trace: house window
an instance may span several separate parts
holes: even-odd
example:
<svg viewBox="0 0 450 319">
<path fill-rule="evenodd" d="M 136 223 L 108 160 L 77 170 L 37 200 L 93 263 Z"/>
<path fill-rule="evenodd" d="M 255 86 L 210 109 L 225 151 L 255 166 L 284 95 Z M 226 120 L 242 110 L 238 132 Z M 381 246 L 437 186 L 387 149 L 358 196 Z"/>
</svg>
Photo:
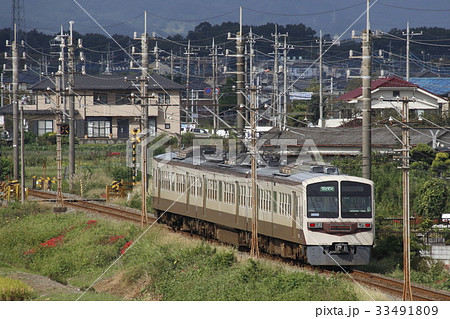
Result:
<svg viewBox="0 0 450 319">
<path fill-rule="evenodd" d="M 38 132 L 38 136 L 41 136 L 49 132 L 53 132 L 53 120 L 41 120 L 37 121 Z"/>
<path fill-rule="evenodd" d="M 168 129 L 166 130 L 170 129 L 170 123 L 165 123 L 165 129 Z"/>
<path fill-rule="evenodd" d="M 158 93 L 158 104 L 170 104 L 170 95 L 166 93 Z"/>
<path fill-rule="evenodd" d="M 107 94 L 105 93 L 94 93 L 94 104 L 107 104 Z"/>
<path fill-rule="evenodd" d="M 45 104 L 51 104 L 51 98 L 49 96 L 45 96 Z"/>
<path fill-rule="evenodd" d="M 92 138 L 103 137 L 109 137 L 111 132 L 111 122 L 108 120 L 88 120 L 88 137 L 94 137 Z"/>
<path fill-rule="evenodd" d="M 400 97 L 400 91 L 393 91 L 393 97 Z"/>
<path fill-rule="evenodd" d="M 27 99 L 27 100 L 26 104 L 31 105 L 35 105 L 36 103 L 36 96 L 34 95 L 29 95 Z"/>
<path fill-rule="evenodd" d="M 116 96 L 116 105 L 125 105 L 130 104 L 129 95 L 124 93 L 117 93 Z"/>
</svg>

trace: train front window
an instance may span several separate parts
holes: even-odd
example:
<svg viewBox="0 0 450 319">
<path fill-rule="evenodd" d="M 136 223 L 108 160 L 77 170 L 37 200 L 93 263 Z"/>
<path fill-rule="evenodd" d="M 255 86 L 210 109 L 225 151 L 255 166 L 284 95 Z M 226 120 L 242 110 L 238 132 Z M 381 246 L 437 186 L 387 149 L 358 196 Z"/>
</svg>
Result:
<svg viewBox="0 0 450 319">
<path fill-rule="evenodd" d="M 335 218 L 339 217 L 338 196 L 338 182 L 321 182 L 319 183 L 315 183 L 307 186 L 307 216 L 314 218 Z"/>
<path fill-rule="evenodd" d="M 371 189 L 371 185 L 355 182 L 343 181 L 341 184 L 341 214 L 343 218 L 368 218 L 372 217 L 372 210 Z"/>
</svg>

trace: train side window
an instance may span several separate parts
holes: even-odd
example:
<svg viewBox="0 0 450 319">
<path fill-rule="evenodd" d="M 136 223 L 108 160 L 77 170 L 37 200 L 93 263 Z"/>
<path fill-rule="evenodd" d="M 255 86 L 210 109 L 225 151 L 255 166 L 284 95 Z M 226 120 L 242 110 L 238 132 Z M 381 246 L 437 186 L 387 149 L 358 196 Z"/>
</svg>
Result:
<svg viewBox="0 0 450 319">
<path fill-rule="evenodd" d="M 178 174 L 177 172 L 176 177 L 176 192 L 180 193 L 184 193 L 185 191 L 185 175 L 183 174 Z"/>
<path fill-rule="evenodd" d="M 228 204 L 234 204 L 235 202 L 235 185 L 231 183 L 224 183 L 224 202 Z"/>
<path fill-rule="evenodd" d="M 284 216 L 290 216 L 292 215 L 291 208 L 291 195 L 289 194 L 284 193 L 280 192 L 280 198 L 279 202 L 280 210 L 280 214 Z"/>
<path fill-rule="evenodd" d="M 242 207 L 246 207 L 246 192 L 247 190 L 245 185 L 240 185 L 239 203 L 239 205 Z"/>
<path fill-rule="evenodd" d="M 171 188 L 170 183 L 170 172 L 165 171 L 161 171 L 161 189 L 168 190 L 172 189 Z"/>
<path fill-rule="evenodd" d="M 191 195 L 197 197 L 202 196 L 202 181 L 200 177 L 196 176 L 191 176 L 190 179 L 191 189 L 190 187 L 191 193 Z"/>
<path fill-rule="evenodd" d="M 300 221 L 303 217 L 302 202 L 301 200 L 302 200 L 301 196 L 297 196 L 297 217 L 300 217 Z"/>
<path fill-rule="evenodd" d="M 258 191 L 259 197 L 259 206 L 260 210 L 266 212 L 270 212 L 271 210 L 271 197 L 270 190 L 259 189 L 259 193 Z"/>
<path fill-rule="evenodd" d="M 211 200 L 217 200 L 218 198 L 218 181 L 216 180 L 208 179 L 207 182 L 207 198 Z"/>
</svg>

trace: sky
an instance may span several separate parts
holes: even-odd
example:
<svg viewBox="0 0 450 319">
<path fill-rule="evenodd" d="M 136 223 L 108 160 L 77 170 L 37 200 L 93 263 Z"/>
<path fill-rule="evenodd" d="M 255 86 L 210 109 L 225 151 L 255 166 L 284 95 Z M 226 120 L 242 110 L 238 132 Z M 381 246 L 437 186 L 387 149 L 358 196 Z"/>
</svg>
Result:
<svg viewBox="0 0 450 319">
<path fill-rule="evenodd" d="M 144 32 L 144 17 L 143 12 L 147 10 L 148 34 L 155 33 L 165 36 L 179 33 L 183 35 L 203 21 L 207 21 L 214 25 L 229 21 L 239 22 L 239 7 L 243 6 L 243 25 L 259 25 L 271 22 L 283 25 L 302 23 L 316 31 L 323 30 L 324 34 L 339 35 L 347 31 L 348 39 L 352 30 L 362 31 L 365 27 L 366 18 L 363 14 L 366 9 L 367 0 L 208 0 L 168 0 L 164 1 L 156 0 L 16 0 L 24 4 L 24 18 L 26 30 L 36 29 L 44 33 L 51 34 L 57 33 L 62 25 L 67 29 L 69 21 L 74 21 L 74 30 L 83 33 L 119 34 L 132 36 L 134 31 L 140 33 Z M 371 30 L 389 31 L 393 28 L 405 29 L 408 20 L 411 27 L 437 27 L 450 28 L 450 2 L 443 0 L 370 0 L 371 7 L 370 12 Z M 0 29 L 12 26 L 12 0 L 0 0 Z"/>
</svg>

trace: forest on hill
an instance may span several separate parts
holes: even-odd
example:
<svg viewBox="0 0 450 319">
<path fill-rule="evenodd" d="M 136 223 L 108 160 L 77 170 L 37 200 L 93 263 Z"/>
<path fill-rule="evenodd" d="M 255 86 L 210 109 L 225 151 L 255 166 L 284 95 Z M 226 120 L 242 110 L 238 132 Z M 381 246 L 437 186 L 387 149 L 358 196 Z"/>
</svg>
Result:
<svg viewBox="0 0 450 319">
<path fill-rule="evenodd" d="M 150 33 L 150 40 L 149 47 L 152 51 L 156 43 L 161 51 L 161 58 L 172 53 L 180 57 L 185 55 L 186 46 L 189 40 L 197 56 L 209 56 L 213 38 L 216 45 L 221 47 L 223 52 L 227 49 L 235 51 L 235 41 L 227 38 L 230 32 L 232 37 L 239 31 L 239 24 L 235 22 L 225 22 L 220 24 L 212 25 L 208 22 L 202 22 L 185 35 L 177 34 L 165 37 Z M 256 26 L 243 25 L 243 34 L 248 35 L 250 30 L 255 37 L 255 49 L 262 54 L 270 54 L 274 49 L 274 39 L 273 34 L 277 31 L 280 35 L 287 34 L 287 43 L 291 48 L 287 55 L 291 57 L 301 57 L 305 59 L 316 59 L 319 53 L 318 48 L 319 32 L 301 23 L 297 24 L 277 25 L 273 23 Z M 420 60 L 445 64 L 449 59 L 450 35 L 450 29 L 434 27 L 411 28 L 410 33 L 423 33 L 419 36 L 411 37 L 411 55 Z M 138 43 L 131 36 L 116 34 L 110 38 L 106 35 L 97 33 L 80 34 L 74 31 L 74 39 L 82 39 L 86 58 L 92 61 L 99 61 L 103 59 L 108 51 L 112 53 L 114 61 L 119 61 L 126 58 L 126 54 L 121 48 L 131 51 L 130 47 Z M 48 55 L 59 50 L 51 45 L 57 33 L 50 35 L 34 30 L 23 33 L 24 46 L 27 53 L 33 60 L 40 61 L 42 55 Z M 406 30 L 396 28 L 387 32 L 383 32 L 373 40 L 373 51 L 377 53 L 381 49 L 393 55 L 404 55 L 406 51 Z M 360 51 L 359 39 L 351 39 L 350 35 L 344 35 L 327 53 L 329 61 L 339 61 L 343 59 L 348 59 L 349 50 Z M 12 38 L 12 34 L 10 28 L 0 29 L 0 52 L 6 52 L 10 50 L 6 45 L 6 41 Z M 324 49 L 328 48 L 336 37 L 326 33 L 323 37 L 325 42 Z M 2 53 L 0 60 L 2 66 L 6 61 Z M 32 60 L 26 63 L 33 63 Z"/>
</svg>

